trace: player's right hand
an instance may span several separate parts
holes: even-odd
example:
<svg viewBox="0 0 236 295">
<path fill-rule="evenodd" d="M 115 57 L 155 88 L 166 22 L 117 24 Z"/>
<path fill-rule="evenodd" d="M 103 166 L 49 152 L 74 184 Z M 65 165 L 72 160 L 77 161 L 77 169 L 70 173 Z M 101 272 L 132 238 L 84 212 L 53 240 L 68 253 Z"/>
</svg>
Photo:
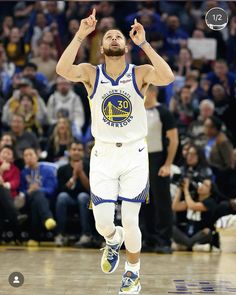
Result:
<svg viewBox="0 0 236 295">
<path fill-rule="evenodd" d="M 80 26 L 78 32 L 76 33 L 79 39 L 80 38 L 82 40 L 87 37 L 90 33 L 94 31 L 96 26 L 97 21 L 96 18 L 96 9 L 94 8 L 91 15 L 90 16 L 86 18 L 81 20 Z"/>
</svg>

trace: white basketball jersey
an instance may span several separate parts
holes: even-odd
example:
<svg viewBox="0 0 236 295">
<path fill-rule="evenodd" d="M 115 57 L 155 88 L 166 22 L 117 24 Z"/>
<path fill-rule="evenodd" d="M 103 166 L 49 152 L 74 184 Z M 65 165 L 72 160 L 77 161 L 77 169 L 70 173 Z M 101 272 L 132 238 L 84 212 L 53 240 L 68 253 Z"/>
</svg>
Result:
<svg viewBox="0 0 236 295">
<path fill-rule="evenodd" d="M 145 137 L 147 134 L 147 118 L 144 106 L 144 99 L 137 86 L 135 78 L 134 69 L 135 66 L 131 64 L 127 64 L 123 73 L 115 80 L 108 76 L 105 70 L 105 64 L 97 65 L 96 78 L 93 94 L 89 97 L 90 103 L 92 122 L 92 135 L 98 140 L 111 143 L 125 143 L 135 141 Z"/>
</svg>

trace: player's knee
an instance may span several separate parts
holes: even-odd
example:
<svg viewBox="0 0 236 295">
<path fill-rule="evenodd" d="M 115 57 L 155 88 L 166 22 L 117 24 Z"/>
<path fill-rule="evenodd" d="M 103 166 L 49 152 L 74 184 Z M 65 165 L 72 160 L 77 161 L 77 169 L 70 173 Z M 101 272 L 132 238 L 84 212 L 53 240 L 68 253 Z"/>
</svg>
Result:
<svg viewBox="0 0 236 295">
<path fill-rule="evenodd" d="M 128 215 L 126 216 L 122 216 L 122 225 L 125 230 L 131 230 L 135 228 L 138 228 L 138 220 L 137 216 Z"/>
<path fill-rule="evenodd" d="M 105 237 L 111 235 L 111 234 L 114 230 L 114 225 L 113 223 L 109 223 L 98 221 L 97 221 L 95 225 L 96 226 L 96 230 L 97 230 L 99 234 Z"/>
</svg>

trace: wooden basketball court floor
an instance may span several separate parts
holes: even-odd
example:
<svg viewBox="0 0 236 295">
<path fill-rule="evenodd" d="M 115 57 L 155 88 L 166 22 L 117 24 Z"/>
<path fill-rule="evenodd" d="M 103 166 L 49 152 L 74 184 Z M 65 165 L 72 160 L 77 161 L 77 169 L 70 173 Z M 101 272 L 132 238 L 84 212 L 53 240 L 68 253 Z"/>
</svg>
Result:
<svg viewBox="0 0 236 295">
<path fill-rule="evenodd" d="M 0 295 L 96 295 L 118 294 L 125 258 L 124 252 L 121 252 L 121 259 L 120 264 L 115 273 L 108 275 L 103 274 L 100 269 L 100 262 L 101 252 L 97 249 L 88 249 L 56 248 L 43 246 L 39 248 L 33 248 L 6 246 L 0 246 Z M 225 230 L 222 234 L 222 253 L 180 252 L 175 252 L 171 255 L 163 255 L 152 253 L 142 253 L 141 262 L 142 267 L 141 271 L 142 295 L 186 294 L 236 294 L 236 230 Z M 21 272 L 24 276 L 25 282 L 21 287 L 15 288 L 8 283 L 8 278 L 11 273 L 16 271 Z"/>
</svg>

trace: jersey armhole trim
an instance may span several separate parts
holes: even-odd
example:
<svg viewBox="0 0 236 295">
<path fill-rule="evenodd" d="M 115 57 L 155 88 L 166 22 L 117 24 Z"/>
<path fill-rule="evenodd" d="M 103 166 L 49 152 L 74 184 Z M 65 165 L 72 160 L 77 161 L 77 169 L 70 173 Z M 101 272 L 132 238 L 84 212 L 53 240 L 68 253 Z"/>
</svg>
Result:
<svg viewBox="0 0 236 295">
<path fill-rule="evenodd" d="M 100 71 L 99 72 L 99 68 L 100 67 L 96 66 L 96 77 L 93 91 L 91 95 L 89 97 L 91 100 L 93 98 L 96 92 L 98 84 Z"/>
<path fill-rule="evenodd" d="M 144 99 L 144 96 L 143 96 L 138 88 L 136 81 L 135 72 L 135 66 L 133 66 L 132 71 L 132 77 L 133 85 L 135 89 L 135 90 L 139 96 L 143 99 Z"/>
</svg>

